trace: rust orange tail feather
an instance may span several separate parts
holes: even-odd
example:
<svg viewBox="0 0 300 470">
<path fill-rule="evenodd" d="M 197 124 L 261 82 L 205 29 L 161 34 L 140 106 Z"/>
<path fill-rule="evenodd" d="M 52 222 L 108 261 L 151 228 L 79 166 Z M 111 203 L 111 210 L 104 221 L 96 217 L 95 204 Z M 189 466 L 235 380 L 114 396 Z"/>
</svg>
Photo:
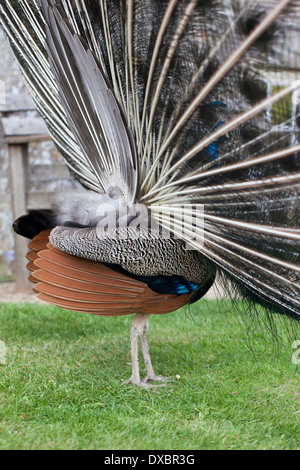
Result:
<svg viewBox="0 0 300 470">
<path fill-rule="evenodd" d="M 162 314 L 171 312 L 185 305 L 189 299 L 189 294 L 178 295 L 160 294 L 153 291 L 144 283 L 112 270 L 100 263 L 72 256 L 60 251 L 49 242 L 50 230 L 39 233 L 29 244 L 29 251 L 27 255 L 29 262 L 27 267 L 31 273 L 29 278 L 34 284 L 34 290 L 40 299 L 63 308 L 70 310 L 105 316 L 118 316 L 136 313 L 155 314 Z"/>
</svg>

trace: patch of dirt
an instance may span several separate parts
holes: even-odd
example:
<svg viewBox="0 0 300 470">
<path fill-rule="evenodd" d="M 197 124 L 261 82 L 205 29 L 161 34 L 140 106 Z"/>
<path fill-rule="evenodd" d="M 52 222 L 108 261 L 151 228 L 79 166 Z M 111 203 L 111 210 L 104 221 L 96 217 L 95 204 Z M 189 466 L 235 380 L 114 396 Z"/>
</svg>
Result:
<svg viewBox="0 0 300 470">
<path fill-rule="evenodd" d="M 37 295 L 32 292 L 31 286 L 28 286 L 28 288 L 22 292 L 17 290 L 15 282 L 5 282 L 0 284 L 0 302 L 18 303 L 19 302 L 28 302 L 32 303 L 36 302 L 41 303 L 41 301 L 37 297 Z"/>
</svg>

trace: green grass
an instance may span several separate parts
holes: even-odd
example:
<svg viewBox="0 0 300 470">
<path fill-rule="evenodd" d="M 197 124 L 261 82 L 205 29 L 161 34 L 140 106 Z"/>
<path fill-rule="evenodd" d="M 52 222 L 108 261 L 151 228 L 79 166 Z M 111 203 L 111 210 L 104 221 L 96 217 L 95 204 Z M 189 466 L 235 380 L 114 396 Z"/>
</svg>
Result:
<svg viewBox="0 0 300 470">
<path fill-rule="evenodd" d="M 64 311 L 51 306 L 22 304 L 0 304 L 0 338 L 7 346 L 6 364 L 0 365 L 0 449 L 119 449 L 184 450 L 207 449 L 300 449 L 300 405 L 299 370 L 291 361 L 293 350 L 289 340 L 277 351 L 272 340 L 258 327 L 247 337 L 247 329 L 230 310 L 229 304 L 217 309 L 214 301 L 197 303 L 191 308 L 192 315 L 185 309 L 169 315 L 150 317 L 149 344 L 156 373 L 175 377 L 167 387 L 146 390 L 128 385 L 122 385 L 122 381 L 130 376 L 130 357 L 129 330 L 132 317 L 104 318 Z"/>
</svg>

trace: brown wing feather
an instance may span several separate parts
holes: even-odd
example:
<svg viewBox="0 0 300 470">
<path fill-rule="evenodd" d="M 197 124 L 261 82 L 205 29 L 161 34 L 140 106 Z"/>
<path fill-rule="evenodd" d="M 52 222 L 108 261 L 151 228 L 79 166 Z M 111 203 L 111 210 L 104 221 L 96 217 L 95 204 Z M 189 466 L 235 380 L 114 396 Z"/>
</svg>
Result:
<svg viewBox="0 0 300 470">
<path fill-rule="evenodd" d="M 30 281 L 35 284 L 34 289 L 40 299 L 66 309 L 98 315 L 109 316 L 125 315 L 140 312 L 140 313 L 159 314 L 168 313 L 181 307 L 187 303 L 189 295 L 165 295 L 156 293 L 143 283 L 111 270 L 100 263 L 75 257 L 62 252 L 49 243 L 49 237 L 50 231 L 43 231 L 29 243 L 30 252 L 26 255 L 29 262 L 27 267 L 31 272 Z"/>
</svg>

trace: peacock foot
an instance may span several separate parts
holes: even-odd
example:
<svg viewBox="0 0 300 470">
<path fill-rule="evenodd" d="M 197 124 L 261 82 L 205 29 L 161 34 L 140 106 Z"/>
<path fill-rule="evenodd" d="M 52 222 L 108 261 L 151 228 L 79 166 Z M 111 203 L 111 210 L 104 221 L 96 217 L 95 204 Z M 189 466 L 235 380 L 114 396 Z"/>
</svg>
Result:
<svg viewBox="0 0 300 470">
<path fill-rule="evenodd" d="M 167 383 L 170 379 L 168 377 L 158 376 L 154 374 L 147 374 L 145 378 L 142 381 L 142 383 L 148 383 L 153 381 L 154 382 L 165 382 Z M 162 386 L 165 385 L 167 384 L 162 384 Z"/>
<path fill-rule="evenodd" d="M 150 356 L 148 343 L 146 337 L 148 329 L 148 315 L 139 313 L 135 315 L 131 327 L 130 336 L 131 340 L 132 374 L 129 380 L 122 383 L 125 384 L 130 384 L 140 386 L 144 388 L 165 387 L 169 379 L 166 377 L 156 375 L 153 369 Z M 138 352 L 139 346 L 140 341 L 146 370 L 146 377 L 141 381 L 139 367 L 139 354 Z M 150 382 L 163 382 L 160 384 L 154 384 Z"/>
<path fill-rule="evenodd" d="M 163 387 L 167 385 L 170 378 L 161 376 L 157 376 L 154 374 L 148 374 L 143 380 L 139 380 L 141 379 L 137 377 L 129 377 L 131 378 L 121 383 L 124 385 L 126 384 L 130 384 L 142 387 L 146 389 L 150 388 L 159 387 Z M 157 384 L 153 384 L 150 382 L 164 382 L 166 383 Z"/>
</svg>

